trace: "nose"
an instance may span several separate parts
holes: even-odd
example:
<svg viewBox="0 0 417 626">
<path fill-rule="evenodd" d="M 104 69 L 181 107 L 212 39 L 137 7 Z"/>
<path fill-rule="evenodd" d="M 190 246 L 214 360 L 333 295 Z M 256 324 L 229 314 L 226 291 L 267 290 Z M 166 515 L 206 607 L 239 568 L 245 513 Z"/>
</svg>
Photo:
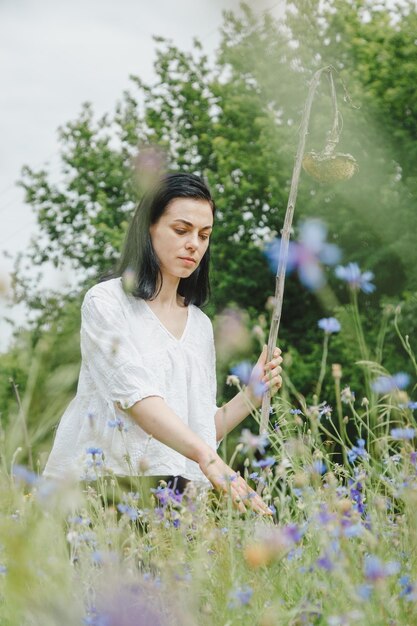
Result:
<svg viewBox="0 0 417 626">
<path fill-rule="evenodd" d="M 186 244 L 185 245 L 186 249 L 191 250 L 196 250 L 198 247 L 199 242 L 198 238 L 198 234 L 196 234 L 190 233 L 187 238 Z"/>
</svg>

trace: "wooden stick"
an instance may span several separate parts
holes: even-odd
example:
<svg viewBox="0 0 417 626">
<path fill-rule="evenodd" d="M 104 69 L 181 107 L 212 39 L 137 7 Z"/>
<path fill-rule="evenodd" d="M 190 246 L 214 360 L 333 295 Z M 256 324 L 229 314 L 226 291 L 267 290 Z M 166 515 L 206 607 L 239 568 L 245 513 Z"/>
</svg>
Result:
<svg viewBox="0 0 417 626">
<path fill-rule="evenodd" d="M 273 351 L 276 345 L 282 309 L 285 278 L 290 236 L 298 189 L 299 180 L 305 148 L 306 139 L 314 96 L 323 72 L 332 72 L 332 66 L 326 66 L 317 71 L 314 75 L 311 81 L 302 117 L 300 129 L 300 136 L 293 171 L 289 196 L 283 227 L 276 278 L 275 299 L 268 342 L 266 362 L 268 362 L 272 359 Z M 260 426 L 260 433 L 267 432 L 269 420 L 271 399 L 269 391 L 263 395 Z"/>
</svg>

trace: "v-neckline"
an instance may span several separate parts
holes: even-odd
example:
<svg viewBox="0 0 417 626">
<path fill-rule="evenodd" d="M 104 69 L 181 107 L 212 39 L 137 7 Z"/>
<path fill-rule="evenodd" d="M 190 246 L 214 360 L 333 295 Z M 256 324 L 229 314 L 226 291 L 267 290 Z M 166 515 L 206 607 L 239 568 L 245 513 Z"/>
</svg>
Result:
<svg viewBox="0 0 417 626">
<path fill-rule="evenodd" d="M 188 327 L 191 313 L 191 307 L 189 304 L 187 307 L 187 318 L 185 326 L 182 334 L 180 338 L 177 337 L 171 333 L 168 329 L 163 323 L 158 316 L 148 304 L 145 300 L 142 300 L 143 304 L 145 305 L 147 309 L 159 324 L 171 338 L 173 338 L 176 342 L 181 343 L 184 339 L 187 332 Z"/>
</svg>

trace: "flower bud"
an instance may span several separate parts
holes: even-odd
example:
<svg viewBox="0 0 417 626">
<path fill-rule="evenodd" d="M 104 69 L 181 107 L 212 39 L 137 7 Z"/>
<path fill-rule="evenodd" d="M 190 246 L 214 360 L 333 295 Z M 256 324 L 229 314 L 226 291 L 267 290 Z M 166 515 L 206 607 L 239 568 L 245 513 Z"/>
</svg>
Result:
<svg viewBox="0 0 417 626">
<path fill-rule="evenodd" d="M 342 376 L 342 368 L 340 364 L 336 363 L 335 363 L 333 364 L 332 365 L 332 375 L 335 380 L 340 380 Z"/>
</svg>

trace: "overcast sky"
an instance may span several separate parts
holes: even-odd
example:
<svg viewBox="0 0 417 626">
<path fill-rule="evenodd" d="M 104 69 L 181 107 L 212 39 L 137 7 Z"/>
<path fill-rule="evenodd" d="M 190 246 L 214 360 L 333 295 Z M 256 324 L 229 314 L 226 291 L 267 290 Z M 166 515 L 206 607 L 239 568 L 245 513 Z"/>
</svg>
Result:
<svg viewBox="0 0 417 626">
<path fill-rule="evenodd" d="M 97 114 L 113 110 L 115 102 L 129 85 L 128 74 L 136 74 L 146 81 L 152 80 L 155 45 L 151 36 L 158 35 L 171 38 L 181 49 L 190 49 L 194 36 L 199 37 L 208 53 L 213 53 L 218 44 L 223 9 L 238 9 L 239 0 L 94 0 L 0 0 L 0 225 L 0 286 L 12 267 L 12 260 L 3 256 L 3 250 L 14 256 L 25 249 L 31 236 L 36 234 L 35 218 L 30 207 L 24 204 L 22 191 L 15 187 L 22 165 L 27 164 L 36 169 L 47 163 L 52 174 L 59 171 L 57 127 L 77 117 L 82 102 L 91 101 Z M 24 320 L 24 311 L 17 308 L 7 312 L 0 299 L 0 350 L 5 349 L 11 331 L 3 318 L 4 314 L 11 315 L 21 324 Z M 258 12 L 273 7 L 274 15 L 282 10 L 286 0 L 250 0 L 249 4 Z M 62 276 L 48 269 L 48 282 L 53 285 L 62 282 Z"/>
</svg>

